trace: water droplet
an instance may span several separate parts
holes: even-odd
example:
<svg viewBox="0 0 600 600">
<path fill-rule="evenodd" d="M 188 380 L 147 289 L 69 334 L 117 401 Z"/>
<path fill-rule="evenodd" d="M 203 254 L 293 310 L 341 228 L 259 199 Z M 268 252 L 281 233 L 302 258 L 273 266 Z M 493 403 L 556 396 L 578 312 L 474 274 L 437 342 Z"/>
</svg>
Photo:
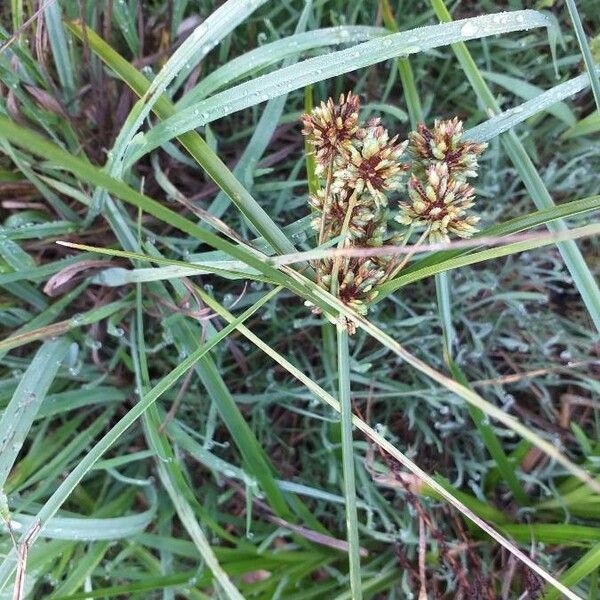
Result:
<svg viewBox="0 0 600 600">
<path fill-rule="evenodd" d="M 71 324 L 76 327 L 81 325 L 82 324 L 84 319 L 84 315 L 80 313 L 76 313 L 71 319 Z"/>
<path fill-rule="evenodd" d="M 476 35 L 478 31 L 478 26 L 471 21 L 467 21 L 461 28 L 460 32 L 462 36 L 466 37 L 470 37 Z"/>
<path fill-rule="evenodd" d="M 34 392 L 29 392 L 24 395 L 23 399 L 19 402 L 19 406 L 20 408 L 24 408 L 32 403 L 36 401 L 36 396 Z"/>
<path fill-rule="evenodd" d="M 99 350 L 102 346 L 102 342 L 101 342 L 97 340 L 91 340 L 85 344 L 93 350 Z"/>
<path fill-rule="evenodd" d="M 223 299 L 223 307 L 224 305 L 227 309 L 228 308 L 232 306 L 236 298 L 232 295 L 234 294 L 226 293 Z"/>
</svg>

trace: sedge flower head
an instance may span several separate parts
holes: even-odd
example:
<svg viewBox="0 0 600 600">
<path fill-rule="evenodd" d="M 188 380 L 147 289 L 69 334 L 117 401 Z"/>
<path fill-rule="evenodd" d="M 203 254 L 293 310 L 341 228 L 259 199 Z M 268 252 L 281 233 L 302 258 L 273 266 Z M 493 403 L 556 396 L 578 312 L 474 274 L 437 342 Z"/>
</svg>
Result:
<svg viewBox="0 0 600 600">
<path fill-rule="evenodd" d="M 327 102 L 323 102 L 309 113 L 301 117 L 303 128 L 302 132 L 308 139 L 314 148 L 318 175 L 322 175 L 335 159 L 341 155 L 345 155 L 350 149 L 359 129 L 359 119 L 360 99 L 350 92 L 346 95 L 342 94 L 336 104 L 330 97 Z"/>
<path fill-rule="evenodd" d="M 348 188 L 355 190 L 356 194 L 370 193 L 377 203 L 385 205 L 387 201 L 385 193 L 397 190 L 402 183 L 402 177 L 409 167 L 400 160 L 407 146 L 407 142 L 397 143 L 398 136 L 390 137 L 388 131 L 379 124 L 379 119 L 372 119 L 367 127 L 360 131 L 354 143 L 350 148 L 350 158 L 334 172 L 334 189 Z"/>
<path fill-rule="evenodd" d="M 473 206 L 475 198 L 475 189 L 466 182 L 457 180 L 449 174 L 448 164 L 441 162 L 430 165 L 426 170 L 426 178 L 421 178 L 413 174 L 408 183 L 409 202 L 400 202 L 401 213 L 396 218 L 401 224 L 417 226 L 424 226 L 428 228 L 430 242 L 449 242 L 449 234 L 453 233 L 463 238 L 471 237 L 477 230 L 475 226 L 479 219 L 477 216 L 468 214 L 468 210 Z"/>
<path fill-rule="evenodd" d="M 471 141 L 463 141 L 462 137 L 464 133 L 462 122 L 456 117 L 449 120 L 435 120 L 433 128 L 429 129 L 424 123 L 420 123 L 415 131 L 409 133 L 409 153 L 414 160 L 416 169 L 425 169 L 432 164 L 445 161 L 452 176 L 457 179 L 465 179 L 477 176 L 478 162 L 478 157 L 488 145 Z"/>
</svg>

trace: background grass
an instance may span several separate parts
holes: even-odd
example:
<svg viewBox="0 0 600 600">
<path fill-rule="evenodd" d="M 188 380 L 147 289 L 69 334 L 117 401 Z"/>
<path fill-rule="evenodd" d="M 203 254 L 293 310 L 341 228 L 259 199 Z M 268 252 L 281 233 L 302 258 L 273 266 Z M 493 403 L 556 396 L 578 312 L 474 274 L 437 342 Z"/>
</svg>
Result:
<svg viewBox="0 0 600 600">
<path fill-rule="evenodd" d="M 597 68 L 600 15 L 596 0 L 529 2 L 357 1 L 183 1 L 10 1 L 0 7 L 0 476 L 2 521 L 0 597 L 12 597 L 16 579 L 22 598 L 351 598 L 348 553 L 360 560 L 362 593 L 365 598 L 558 598 L 561 592 L 543 582 L 544 570 L 564 582 L 572 598 L 597 598 L 600 557 L 598 470 L 600 346 L 599 244 L 594 220 L 600 204 L 597 80 L 590 86 L 589 75 Z M 297 119 L 306 107 L 350 89 L 361 95 L 364 115 L 380 115 L 387 127 L 404 137 L 416 121 L 459 115 L 474 138 L 489 141 L 477 182 L 483 236 L 479 246 L 420 255 L 381 293 L 381 299 L 336 360 L 335 330 L 303 304 L 307 299 L 333 315 L 344 309 L 313 286 L 301 254 L 285 267 L 267 257 L 314 249 L 306 199 L 313 178 Z M 343 479 L 338 377 L 354 411 L 355 500 Z M 346 502 L 356 505 L 359 540 L 346 545 Z M 486 239 L 526 231 L 530 237 L 516 244 L 508 238 L 493 246 Z M 495 542 L 472 521 L 490 523 Z M 586 73 L 564 92 L 564 83 Z"/>
</svg>

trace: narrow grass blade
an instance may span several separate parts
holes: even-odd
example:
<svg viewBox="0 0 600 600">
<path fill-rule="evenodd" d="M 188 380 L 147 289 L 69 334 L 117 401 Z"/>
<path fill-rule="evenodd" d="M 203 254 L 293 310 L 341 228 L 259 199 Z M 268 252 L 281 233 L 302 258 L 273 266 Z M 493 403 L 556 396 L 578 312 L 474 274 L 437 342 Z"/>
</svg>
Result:
<svg viewBox="0 0 600 600">
<path fill-rule="evenodd" d="M 86 581 L 102 561 L 110 547 L 110 542 L 91 544 L 85 554 L 77 563 L 70 575 L 59 587 L 55 589 L 53 594 L 48 597 L 48 600 L 54 600 L 62 596 L 67 596 L 74 593 L 87 582 Z"/>
<path fill-rule="evenodd" d="M 581 50 L 591 85 L 597 109 L 600 111 L 600 81 L 597 74 L 595 65 L 585 32 L 584 32 L 580 16 L 574 0 L 566 0 L 566 4 L 574 27 L 577 40 Z"/>
<path fill-rule="evenodd" d="M 22 378 L 9 404 L 3 412 L 0 422 L 0 486 L 2 490 L 10 471 L 21 449 L 38 410 L 46 395 L 56 375 L 69 346 L 69 340 L 65 338 L 59 338 L 48 342 L 41 346 Z"/>
<path fill-rule="evenodd" d="M 561 582 L 570 586 L 574 585 L 590 574 L 600 566 L 600 542 L 592 548 L 571 567 L 561 576 Z M 555 600 L 560 597 L 558 589 L 550 589 L 542 596 L 543 600 Z"/>
<path fill-rule="evenodd" d="M 158 256 L 154 257 L 141 253 L 97 246 L 90 246 L 83 244 L 73 243 L 57 240 L 57 244 L 70 248 L 92 252 L 98 254 L 135 260 L 146 260 L 164 266 L 173 267 L 170 272 L 172 277 L 178 277 L 196 274 L 217 274 L 230 279 L 248 278 L 255 279 L 262 277 L 256 269 L 249 269 L 243 261 L 210 261 L 199 263 L 168 259 Z M 126 278 L 127 269 L 117 268 L 108 268 L 92 279 L 95 283 L 113 286 L 121 285 L 131 282 L 141 282 Z M 142 272 L 146 269 L 142 268 L 137 270 Z M 153 279 L 149 278 L 141 281 L 149 281 Z M 112 281 L 106 281 L 109 276 Z"/>
<path fill-rule="evenodd" d="M 590 225 L 579 228 L 558 233 L 535 237 L 519 242 L 513 242 L 496 247 L 448 259 L 432 265 L 417 269 L 396 278 L 391 282 L 382 286 L 382 292 L 387 293 L 411 283 L 438 273 L 469 265 L 510 255 L 516 253 L 551 245 L 558 242 L 563 244 L 565 240 L 569 240 L 598 235 L 599 230 L 597 225 Z"/>
<path fill-rule="evenodd" d="M 565 132 L 562 136 L 562 139 L 570 139 L 595 133 L 600 131 L 600 112 L 595 112 L 581 120 L 570 129 Z"/>
<path fill-rule="evenodd" d="M 407 106 L 411 124 L 411 128 L 414 130 L 419 122 L 423 122 L 423 113 L 421 103 L 416 85 L 412 67 L 408 58 L 402 57 L 398 60 L 398 69 Z M 380 0 L 380 7 L 384 23 L 388 30 L 394 33 L 398 33 L 399 29 L 397 22 L 392 10 L 389 0 Z"/>
<path fill-rule="evenodd" d="M 537 95 L 526 102 L 492 117 L 488 120 L 466 131 L 465 138 L 475 141 L 489 141 L 499 135 L 513 128 L 527 119 L 543 110 L 548 110 L 563 100 L 589 87 L 589 77 L 584 74 L 567 81 Z M 600 66 L 597 71 L 600 72 Z"/>
<path fill-rule="evenodd" d="M 380 37 L 386 34 L 386 30 L 378 27 L 362 26 L 340 26 L 331 28 L 321 29 L 292 35 L 261 46 L 231 60 L 222 66 L 208 74 L 175 104 L 177 110 L 185 108 L 211 95 L 217 90 L 230 84 L 236 80 L 248 75 L 277 62 L 291 57 L 295 58 L 308 51 L 346 43 L 356 43 Z"/>
<path fill-rule="evenodd" d="M 535 11 L 525 10 L 506 13 L 505 19 L 500 20 L 494 15 L 487 15 L 452 23 L 424 27 L 390 35 L 323 56 L 308 59 L 292 66 L 275 71 L 234 87 L 205 100 L 188 107 L 155 127 L 140 140 L 139 146 L 129 158 L 133 161 L 179 135 L 237 111 L 317 82 L 378 63 L 388 59 L 403 56 L 462 41 L 539 27 L 549 27 L 547 16 Z"/>
<path fill-rule="evenodd" d="M 358 531 L 358 518 L 356 500 L 355 468 L 354 455 L 350 375 L 350 364 L 348 332 L 345 325 L 339 324 L 336 329 L 337 335 L 338 385 L 340 406 L 342 442 L 343 483 L 346 513 L 347 536 L 349 551 L 350 584 L 353 600 L 362 600 L 362 590 L 360 566 L 360 543 Z"/>
<path fill-rule="evenodd" d="M 130 5 L 126 2 L 115 2 L 112 7 L 114 19 L 133 56 L 139 56 L 140 42 L 138 35 L 138 31 L 135 14 Z"/>
<path fill-rule="evenodd" d="M 510 93 L 526 101 L 530 101 L 535 99 L 545 93 L 545 90 L 522 79 L 501 73 L 489 71 L 481 71 L 484 78 L 494 83 L 508 91 Z M 569 127 L 573 126 L 576 121 L 576 117 L 570 107 L 564 101 L 557 101 L 556 103 L 541 107 L 540 112 L 545 111 L 562 121 Z"/>
<path fill-rule="evenodd" d="M 7 351 L 37 340 L 51 338 L 64 334 L 71 330 L 102 321 L 113 314 L 126 309 L 132 304 L 127 301 L 117 301 L 89 311 L 84 314 L 78 314 L 68 319 L 34 329 L 28 329 L 20 333 L 16 333 L 0 341 L 0 354 Z"/>
<path fill-rule="evenodd" d="M 64 30 L 62 21 L 60 4 L 56 2 L 45 3 L 44 15 L 48 36 L 56 70 L 67 100 L 71 100 L 75 92 L 75 87 L 74 74 L 76 70 L 71 59 Z"/>
<path fill-rule="evenodd" d="M 316 172 L 316 159 L 311 145 L 308 139 L 304 139 L 304 146 L 306 170 L 308 185 L 308 193 L 312 195 L 316 194 L 320 184 Z M 304 89 L 304 110 L 307 115 L 314 109 L 313 88 L 312 84 Z"/>
<path fill-rule="evenodd" d="M 56 516 L 49 520 L 40 536 L 45 538 L 75 541 L 94 541 L 126 539 L 145 530 L 153 520 L 156 513 L 156 502 L 154 502 L 149 509 L 138 514 L 121 517 L 103 518 L 66 517 Z M 17 526 L 19 530 L 25 530 L 33 526 L 35 522 L 35 517 L 22 514 L 14 514 L 12 518 L 12 524 Z"/>
</svg>

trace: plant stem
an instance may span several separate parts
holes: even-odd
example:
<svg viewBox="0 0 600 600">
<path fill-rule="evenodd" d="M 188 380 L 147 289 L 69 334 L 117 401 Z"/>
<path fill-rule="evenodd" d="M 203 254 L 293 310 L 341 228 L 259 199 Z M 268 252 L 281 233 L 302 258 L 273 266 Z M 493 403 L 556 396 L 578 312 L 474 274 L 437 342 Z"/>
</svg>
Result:
<svg viewBox="0 0 600 600">
<path fill-rule="evenodd" d="M 350 388 L 349 343 L 348 333 L 345 324 L 339 323 L 337 327 L 338 386 L 341 409 L 341 429 L 344 494 L 346 505 L 347 538 L 349 549 L 349 559 L 351 592 L 353 600 L 362 600 L 362 587 L 361 587 L 358 523 L 356 502 L 355 471 L 353 447 L 351 393 Z"/>
<path fill-rule="evenodd" d="M 308 184 L 308 190 L 310 195 L 316 194 L 319 187 L 319 182 L 315 172 L 316 170 L 316 161 L 312 145 L 307 138 L 305 139 L 304 146 L 306 161 L 306 168 Z M 313 109 L 313 85 L 305 86 L 304 93 L 304 110 L 308 115 Z"/>
<path fill-rule="evenodd" d="M 337 247 L 339 249 L 343 249 L 346 245 L 346 237 L 354 209 L 357 201 L 356 192 L 353 192 L 349 201 L 347 210 L 342 227 L 340 235 L 340 240 Z M 331 286 L 331 294 L 336 297 L 339 285 L 339 271 L 343 257 L 339 255 L 335 255 L 332 269 Z"/>
<path fill-rule="evenodd" d="M 395 267 L 390 276 L 390 279 L 392 279 L 405 267 L 408 262 L 418 249 L 430 231 L 430 229 L 428 226 L 411 249 L 404 257 L 399 264 Z"/>
<path fill-rule="evenodd" d="M 566 4 L 574 27 L 576 36 L 579 44 L 586 68 L 590 78 L 591 87 L 595 101 L 598 110 L 600 110 L 600 82 L 595 71 L 594 60 L 584 31 L 579 13 L 574 0 L 566 0 Z"/>
<path fill-rule="evenodd" d="M 416 86 L 414 75 L 409 58 L 400 58 L 398 61 L 398 69 L 406 102 L 412 129 L 415 129 L 418 123 L 423 120 L 423 113 L 419 96 Z M 389 0 L 381 0 L 380 6 L 385 27 L 391 32 L 395 33 L 399 32 L 399 28 L 392 10 Z"/>
<path fill-rule="evenodd" d="M 333 157 L 328 166 L 327 173 L 325 190 L 324 194 L 323 205 L 320 228 L 318 239 L 318 245 L 322 244 L 324 240 L 325 228 L 325 224 L 328 213 L 330 209 L 330 198 L 331 186 L 333 175 Z"/>
<path fill-rule="evenodd" d="M 436 292 L 439 313 L 442 326 L 444 351 L 444 358 L 447 365 L 452 360 L 453 352 L 454 328 L 452 322 L 451 299 L 450 295 L 449 276 L 448 272 L 435 274 Z"/>
</svg>

